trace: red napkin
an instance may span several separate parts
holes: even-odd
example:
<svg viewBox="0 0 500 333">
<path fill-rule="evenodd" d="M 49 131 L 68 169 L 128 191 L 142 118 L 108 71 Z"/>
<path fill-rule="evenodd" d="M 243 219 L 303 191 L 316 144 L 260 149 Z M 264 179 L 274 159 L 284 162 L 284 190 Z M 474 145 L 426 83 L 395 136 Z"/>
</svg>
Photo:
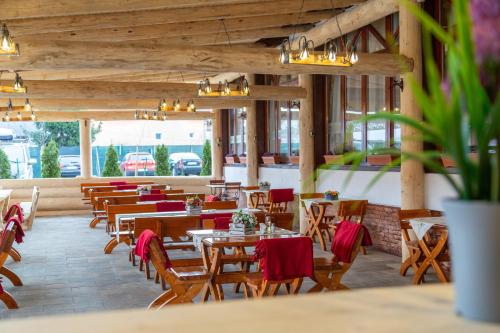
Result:
<svg viewBox="0 0 500 333">
<path fill-rule="evenodd" d="M 143 194 L 145 195 L 140 195 L 139 201 L 154 201 L 165 200 L 165 194 Z"/>
<path fill-rule="evenodd" d="M 13 204 L 9 209 L 4 217 L 4 222 L 6 222 L 12 217 L 16 216 L 18 217 L 20 222 L 23 223 L 24 221 L 24 215 L 21 208 L 20 204 L 16 203 L 18 204 Z"/>
<path fill-rule="evenodd" d="M 161 194 L 161 190 L 159 189 L 151 189 L 151 194 Z"/>
<path fill-rule="evenodd" d="M 20 222 L 18 218 L 15 216 L 9 219 L 2 233 L 2 241 L 11 223 L 15 224 L 16 225 L 15 234 L 15 240 L 18 244 L 23 242 L 23 238 L 25 235 Z"/>
<path fill-rule="evenodd" d="M 0 293 L 1 295 L 4 291 L 1 283 L 1 277 L 0 279 Z"/>
<path fill-rule="evenodd" d="M 210 219 L 225 218 L 232 218 L 233 213 L 204 213 L 206 214 L 201 214 L 200 217 L 201 220 Z"/>
<path fill-rule="evenodd" d="M 231 222 L 231 217 L 219 217 L 214 219 L 214 229 L 219 230 L 225 230 L 229 229 L 229 225 Z"/>
<path fill-rule="evenodd" d="M 308 237 L 292 237 L 288 238 L 284 238 L 264 239 L 257 242 L 255 249 L 255 259 L 260 259 L 260 264 L 263 271 L 264 279 L 271 281 L 276 281 L 304 277 L 312 277 L 313 273 L 313 255 L 312 240 Z"/>
<path fill-rule="evenodd" d="M 160 202 L 156 203 L 156 211 L 159 212 L 183 211 L 185 211 L 186 210 L 184 201 L 166 201 L 164 202 Z"/>
<path fill-rule="evenodd" d="M 209 195 L 207 196 L 205 201 L 207 202 L 211 202 L 220 201 L 220 198 L 218 196 L 214 195 Z"/>
<path fill-rule="evenodd" d="M 372 246 L 372 241 L 367 228 L 361 224 L 345 220 L 337 224 L 331 248 L 332 253 L 336 256 L 339 261 L 346 263 L 351 263 L 351 256 L 360 231 L 364 230 L 364 233 L 361 245 L 364 246 Z"/>
<path fill-rule="evenodd" d="M 137 189 L 138 185 L 117 185 L 117 190 L 128 190 Z"/>
<path fill-rule="evenodd" d="M 269 191 L 270 199 L 271 197 L 272 202 L 278 203 L 285 202 L 289 202 L 294 201 L 294 193 L 292 188 L 287 188 L 283 189 L 273 189 Z"/>
<path fill-rule="evenodd" d="M 109 182 L 109 185 L 112 186 L 127 185 L 127 182 L 123 181 L 115 181 L 113 182 Z"/>
<path fill-rule="evenodd" d="M 157 241 L 160 248 L 164 255 L 166 260 L 165 265 L 166 269 L 173 267 L 170 261 L 167 253 L 160 238 L 151 230 L 147 229 L 141 233 L 137 240 L 136 246 L 134 249 L 134 255 L 139 256 L 145 263 L 149 262 L 150 258 L 150 245 L 153 240 Z"/>
</svg>

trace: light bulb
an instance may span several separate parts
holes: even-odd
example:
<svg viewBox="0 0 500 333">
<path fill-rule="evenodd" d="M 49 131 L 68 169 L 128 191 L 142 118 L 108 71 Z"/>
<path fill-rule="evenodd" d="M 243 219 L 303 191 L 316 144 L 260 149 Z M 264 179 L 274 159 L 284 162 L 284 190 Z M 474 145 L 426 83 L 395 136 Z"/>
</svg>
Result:
<svg viewBox="0 0 500 333">
<path fill-rule="evenodd" d="M 17 118 L 19 121 L 23 119 L 22 118 L 21 112 L 18 111 L 17 114 Z"/>
<path fill-rule="evenodd" d="M 28 112 L 32 111 L 32 106 L 29 100 L 30 99 L 26 99 L 25 105 L 24 108 L 25 106 L 25 111 L 29 111 Z"/>
<path fill-rule="evenodd" d="M 224 93 L 225 95 L 229 95 L 231 92 L 231 90 L 229 82 L 226 80 L 225 79 L 224 86 Z"/>
<path fill-rule="evenodd" d="M 167 115 L 166 112 L 163 112 L 162 119 L 165 121 L 167 119 Z"/>
<path fill-rule="evenodd" d="M 32 110 L 31 115 L 31 120 L 34 121 L 36 120 L 36 117 L 34 112 Z"/>
<path fill-rule="evenodd" d="M 135 111 L 134 118 L 137 120 L 139 117 L 139 112 L 137 111 Z"/>
<path fill-rule="evenodd" d="M 11 42 L 8 30 L 5 24 L 3 24 L 2 29 L 2 39 L 1 46 L 2 50 L 7 52 L 11 50 Z"/>
<path fill-rule="evenodd" d="M 300 59 L 302 60 L 306 60 L 309 56 L 309 50 L 308 52 L 307 48 L 305 48 L 301 51 L 300 55 Z"/>
<path fill-rule="evenodd" d="M 331 62 L 335 62 L 336 60 L 336 53 L 333 48 L 332 46 L 330 49 L 329 47 L 328 54 L 328 60 Z"/>
<path fill-rule="evenodd" d="M 4 120 L 5 118 L 5 121 L 9 122 L 10 120 L 10 116 L 8 112 L 6 112 L 5 116 Z"/>
<path fill-rule="evenodd" d="M 157 113 L 155 110 L 153 113 L 153 119 L 156 120 L 158 119 Z"/>
<path fill-rule="evenodd" d="M 180 104 L 180 100 L 178 98 L 174 105 L 174 107 L 175 111 L 179 111 L 181 106 Z"/>
<path fill-rule="evenodd" d="M 147 111 L 144 111 L 143 116 L 144 119 L 147 120 L 149 119 L 149 115 Z"/>
<path fill-rule="evenodd" d="M 355 50 L 354 50 L 352 54 L 351 53 L 350 61 L 352 64 L 356 64 L 359 60 L 359 58 Z"/>
<path fill-rule="evenodd" d="M 164 98 L 161 102 L 161 107 L 164 111 L 167 107 L 167 103 L 165 99 Z"/>
</svg>

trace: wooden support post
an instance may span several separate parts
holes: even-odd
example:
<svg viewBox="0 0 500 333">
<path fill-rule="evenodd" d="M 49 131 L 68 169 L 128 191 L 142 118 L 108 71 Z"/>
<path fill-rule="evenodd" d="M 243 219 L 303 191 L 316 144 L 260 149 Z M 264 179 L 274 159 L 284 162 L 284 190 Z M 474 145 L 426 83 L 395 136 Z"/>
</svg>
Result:
<svg viewBox="0 0 500 333">
<path fill-rule="evenodd" d="M 315 191 L 315 173 L 314 152 L 313 111 L 313 84 L 312 75 L 301 74 L 303 75 L 299 75 L 299 85 L 307 90 L 307 97 L 300 100 L 299 125 L 299 132 L 300 144 L 299 153 L 300 157 L 299 170 L 300 175 L 299 184 L 301 193 Z M 300 222 L 300 231 L 304 233 L 307 225 L 304 212 L 301 211 Z"/>
<path fill-rule="evenodd" d="M 86 179 L 91 177 L 92 164 L 91 153 L 91 123 L 90 119 L 83 119 L 79 120 L 80 142 L 81 169 L 81 178 Z"/>
<path fill-rule="evenodd" d="M 215 110 L 214 108 L 215 118 L 213 119 L 212 128 L 212 174 L 215 179 L 222 179 L 223 175 L 223 159 L 222 138 L 221 115 L 220 110 Z"/>
<path fill-rule="evenodd" d="M 246 108 L 247 119 L 246 122 L 246 135 L 247 155 L 246 159 L 247 175 L 247 179 L 246 186 L 256 186 L 258 183 L 258 176 L 259 160 L 257 144 L 257 125 L 256 102 L 252 101 L 250 106 Z M 252 74 L 248 74 L 246 77 L 250 85 L 253 85 L 256 77 Z"/>
<path fill-rule="evenodd" d="M 401 6 L 399 16 L 399 25 L 400 33 L 399 37 L 401 54 L 413 59 L 413 71 L 406 75 L 404 79 L 405 86 L 401 94 L 401 113 L 417 120 L 422 119 L 422 114 L 417 105 L 414 96 L 408 83 L 407 75 L 412 75 L 416 82 L 422 84 L 422 56 L 421 33 L 421 26 L 414 16 L 403 6 Z M 401 209 L 420 209 L 425 208 L 425 193 L 424 189 L 425 177 L 424 169 L 422 164 L 416 161 L 406 161 L 401 164 Z M 401 148 L 402 152 L 408 152 L 417 153 L 423 151 L 423 141 L 414 139 L 419 137 L 419 133 L 410 127 L 401 125 Z M 402 252 L 404 261 L 408 255 L 406 247 L 403 242 Z"/>
</svg>

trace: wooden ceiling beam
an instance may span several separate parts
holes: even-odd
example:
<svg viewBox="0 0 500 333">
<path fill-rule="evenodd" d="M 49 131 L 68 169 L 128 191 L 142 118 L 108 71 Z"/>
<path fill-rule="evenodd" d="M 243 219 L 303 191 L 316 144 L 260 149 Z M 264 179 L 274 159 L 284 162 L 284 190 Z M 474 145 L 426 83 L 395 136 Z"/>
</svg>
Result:
<svg viewBox="0 0 500 333">
<path fill-rule="evenodd" d="M 82 112 L 60 111 L 55 111 L 39 111 L 35 112 L 37 121 L 41 122 L 45 121 L 56 122 L 62 122 L 75 121 L 81 119 L 90 119 L 102 121 L 127 120 L 135 121 L 134 118 L 135 111 L 125 111 L 117 110 L 110 112 L 108 110 L 86 111 Z M 199 120 L 214 119 L 214 113 L 210 112 L 178 112 L 176 113 L 171 113 L 167 114 L 167 120 Z"/>
<path fill-rule="evenodd" d="M 224 25 L 229 33 L 237 31 L 241 32 L 249 30 L 265 30 L 269 28 L 306 24 L 317 22 L 332 17 L 333 14 L 331 10 L 322 10 L 322 11 L 303 13 L 299 19 L 297 14 L 268 15 L 249 17 L 225 19 L 223 24 L 221 20 L 186 22 L 181 24 L 177 23 L 122 27 L 102 29 L 82 30 L 49 33 L 41 33 L 22 35 L 16 35 L 16 41 L 21 43 L 25 40 L 33 39 L 79 41 L 99 41 L 118 42 L 134 40 L 163 39 L 167 41 L 170 37 L 176 39 L 183 37 L 197 35 L 213 35 L 206 39 L 204 44 L 216 44 L 222 41 L 226 42 L 227 38 L 224 32 Z M 287 34 L 278 36 L 285 36 L 294 32 L 290 30 Z M 238 38 L 231 38 L 232 41 Z"/>
<path fill-rule="evenodd" d="M 116 82 L 74 81 L 25 81 L 25 85 L 28 89 L 27 94 L 7 93 L 0 93 L 0 97 L 9 98 L 22 97 L 26 97 L 34 99 L 119 99 L 148 98 L 157 99 L 170 97 L 173 98 L 197 98 L 197 85 L 189 83 L 150 83 Z M 290 100 L 294 99 L 305 98 L 307 94 L 304 88 L 296 87 L 286 87 L 254 85 L 256 86 L 250 86 L 251 96 L 237 97 L 217 97 L 221 99 L 264 100 Z M 216 87 L 214 84 L 213 88 L 215 91 Z M 208 97 L 205 99 L 210 99 L 214 97 Z"/>
<path fill-rule="evenodd" d="M 98 14 L 94 15 L 80 15 L 34 18 L 10 20 L 4 20 L 8 25 L 13 37 L 31 34 L 52 33 L 70 31 L 114 28 L 160 24 L 227 19 L 267 15 L 278 15 L 295 13 L 304 12 L 319 10 L 331 9 L 331 0 L 309 0 L 305 1 L 299 0 L 279 0 L 262 2 L 258 4 L 252 3 L 243 3 L 231 5 L 203 6 L 195 9 L 191 8 L 162 9 L 156 10 Z M 336 0 L 332 2 L 336 8 L 342 8 L 363 2 L 365 0 Z"/>
<path fill-rule="evenodd" d="M 322 66 L 312 65 L 281 65 L 278 60 L 279 50 L 272 48 L 261 48 L 208 46 L 202 47 L 161 44 L 153 45 L 147 42 L 108 43 L 96 42 L 38 41 L 25 42 L 20 57 L 8 57 L 0 59 L 0 68 L 12 70 L 63 69 L 69 70 L 84 69 L 162 70 L 194 71 L 212 73 L 231 72 L 273 74 L 292 74 L 381 75 L 391 76 L 403 73 L 412 69 L 412 61 L 399 55 L 387 54 L 359 54 L 359 62 L 351 67 Z"/>
</svg>

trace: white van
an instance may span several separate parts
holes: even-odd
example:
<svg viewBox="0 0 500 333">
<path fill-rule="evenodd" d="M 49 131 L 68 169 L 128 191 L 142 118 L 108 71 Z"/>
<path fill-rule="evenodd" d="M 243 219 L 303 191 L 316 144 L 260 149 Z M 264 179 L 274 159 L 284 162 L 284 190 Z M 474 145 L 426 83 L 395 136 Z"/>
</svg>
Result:
<svg viewBox="0 0 500 333">
<path fill-rule="evenodd" d="M 9 134 L 10 129 L 1 129 L 0 134 L 0 147 L 6 154 L 9 160 L 11 169 L 11 174 L 12 178 L 19 179 L 29 179 L 33 178 L 33 166 L 36 162 L 36 160 L 29 157 L 28 144 L 21 142 L 15 142 L 14 135 Z"/>
</svg>

